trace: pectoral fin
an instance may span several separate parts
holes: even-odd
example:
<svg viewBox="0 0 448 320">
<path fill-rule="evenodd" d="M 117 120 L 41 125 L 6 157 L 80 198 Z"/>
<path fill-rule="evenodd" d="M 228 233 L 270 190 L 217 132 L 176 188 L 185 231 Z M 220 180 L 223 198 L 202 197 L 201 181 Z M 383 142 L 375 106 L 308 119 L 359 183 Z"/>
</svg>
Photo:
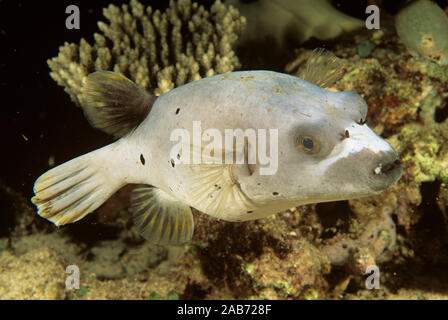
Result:
<svg viewBox="0 0 448 320">
<path fill-rule="evenodd" d="M 148 186 L 135 189 L 132 194 L 132 203 L 131 210 L 133 214 L 134 222 L 142 236 L 149 241 L 156 244 L 174 245 L 188 242 L 192 238 L 194 227 L 194 221 L 190 207 L 179 201 L 158 188 Z"/>
<path fill-rule="evenodd" d="M 225 214 L 225 209 L 231 206 L 233 214 L 237 215 L 240 212 L 245 212 L 249 210 L 253 210 L 255 207 L 254 203 L 249 199 L 241 189 L 238 179 L 238 174 L 250 175 L 251 173 L 247 164 L 239 165 L 221 163 L 213 164 L 213 159 L 220 159 L 223 154 L 224 150 L 216 150 L 217 157 L 208 157 L 202 153 L 202 162 L 207 164 L 190 165 L 190 172 L 187 177 L 188 193 L 194 204 L 195 208 L 214 217 L 232 221 L 232 216 Z M 199 152 L 197 148 L 193 148 L 193 156 Z"/>
</svg>

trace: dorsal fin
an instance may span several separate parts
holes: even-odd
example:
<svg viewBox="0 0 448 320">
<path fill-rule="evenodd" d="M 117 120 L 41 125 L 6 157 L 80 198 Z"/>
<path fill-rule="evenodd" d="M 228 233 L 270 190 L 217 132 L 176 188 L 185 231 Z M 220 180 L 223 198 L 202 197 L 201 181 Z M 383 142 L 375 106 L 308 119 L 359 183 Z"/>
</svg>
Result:
<svg viewBox="0 0 448 320">
<path fill-rule="evenodd" d="M 335 83 L 343 77 L 344 64 L 341 59 L 335 56 L 333 53 L 322 48 L 316 48 L 312 53 L 306 64 L 299 72 L 298 77 L 319 86 L 326 88 L 331 87 Z"/>
<path fill-rule="evenodd" d="M 145 119 L 151 108 L 156 98 L 148 93 L 133 82 L 121 74 L 107 71 L 97 71 L 89 75 L 83 90 L 81 104 L 85 115 L 92 126 L 114 136 L 116 138 L 120 138 L 133 130 Z"/>
</svg>

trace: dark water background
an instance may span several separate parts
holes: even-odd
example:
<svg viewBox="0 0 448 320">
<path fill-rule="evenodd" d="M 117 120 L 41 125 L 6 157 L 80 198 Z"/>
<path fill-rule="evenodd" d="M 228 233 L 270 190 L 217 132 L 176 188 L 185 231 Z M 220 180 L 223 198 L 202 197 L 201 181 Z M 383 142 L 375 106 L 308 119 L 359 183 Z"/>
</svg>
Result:
<svg viewBox="0 0 448 320">
<path fill-rule="evenodd" d="M 102 14 L 102 9 L 112 3 L 116 5 L 129 2 L 104 0 L 96 1 L 0 1 L 0 89 L 1 125 L 3 141 L 1 148 L 0 177 L 3 183 L 28 197 L 32 196 L 32 187 L 36 178 L 50 168 L 48 162 L 50 155 L 54 156 L 56 165 L 112 142 L 110 137 L 90 127 L 83 115 L 81 109 L 76 107 L 64 90 L 50 77 L 47 59 L 57 56 L 59 46 L 66 42 L 77 43 L 84 37 L 89 43 L 93 43 L 93 33 L 98 31 L 97 20 L 107 21 Z M 65 26 L 66 15 L 65 10 L 69 4 L 76 4 L 80 9 L 80 30 L 68 30 Z M 154 8 L 165 8 L 167 1 L 151 1 Z"/>
</svg>

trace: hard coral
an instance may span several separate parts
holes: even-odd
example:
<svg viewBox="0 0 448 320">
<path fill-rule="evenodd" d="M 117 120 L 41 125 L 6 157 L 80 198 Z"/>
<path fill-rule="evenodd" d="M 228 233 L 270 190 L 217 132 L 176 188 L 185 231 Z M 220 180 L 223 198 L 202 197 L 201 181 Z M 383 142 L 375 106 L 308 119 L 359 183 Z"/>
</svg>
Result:
<svg viewBox="0 0 448 320">
<path fill-rule="evenodd" d="M 190 0 L 171 1 L 168 9 L 162 13 L 149 7 L 145 7 L 136 0 L 131 0 L 130 5 L 125 4 L 120 7 L 112 5 L 102 11 L 109 23 L 97 22 L 102 34 L 95 33 L 93 46 L 82 38 L 79 45 L 66 43 L 60 49 L 59 55 L 47 61 L 52 71 L 50 75 L 59 85 L 63 86 L 74 102 L 80 103 L 81 89 L 88 74 L 98 70 L 112 70 L 123 74 L 150 92 L 159 95 L 175 87 L 205 76 L 232 71 L 240 66 L 239 61 L 232 47 L 244 28 L 245 20 L 233 7 L 222 4 L 219 0 L 212 5 L 209 11 Z"/>
</svg>

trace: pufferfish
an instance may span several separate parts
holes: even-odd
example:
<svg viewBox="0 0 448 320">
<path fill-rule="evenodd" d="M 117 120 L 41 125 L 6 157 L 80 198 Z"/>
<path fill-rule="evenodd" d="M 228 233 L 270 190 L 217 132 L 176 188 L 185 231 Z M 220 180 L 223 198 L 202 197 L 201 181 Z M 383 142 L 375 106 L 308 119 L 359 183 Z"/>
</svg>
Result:
<svg viewBox="0 0 448 320">
<path fill-rule="evenodd" d="M 311 62 L 300 77 L 269 71 L 240 71 L 210 76 L 178 87 L 157 97 L 151 95 L 121 74 L 105 71 L 98 71 L 89 75 L 83 90 L 83 110 L 90 123 L 95 127 L 118 138 L 114 143 L 76 158 L 49 170 L 35 181 L 33 202 L 38 207 L 38 214 L 58 226 L 78 221 L 99 207 L 120 188 L 127 184 L 141 184 L 132 192 L 130 209 L 136 226 L 145 239 L 157 244 L 181 244 L 189 241 L 195 229 L 191 207 L 216 218 L 229 221 L 246 221 L 265 217 L 300 205 L 356 198 L 378 194 L 397 182 L 403 173 L 398 155 L 389 144 L 366 125 L 367 105 L 363 98 L 353 91 L 335 92 L 323 88 L 334 82 L 334 71 L 330 67 L 335 58 L 327 57 L 327 62 Z M 180 142 L 172 137 L 177 131 L 191 135 Z M 268 170 L 267 153 L 275 167 Z M 239 129 L 229 138 L 225 134 L 230 129 Z M 244 133 L 238 144 L 236 132 Z M 200 135 L 191 138 L 200 127 Z M 223 137 L 229 144 L 216 140 Z"/>
</svg>

